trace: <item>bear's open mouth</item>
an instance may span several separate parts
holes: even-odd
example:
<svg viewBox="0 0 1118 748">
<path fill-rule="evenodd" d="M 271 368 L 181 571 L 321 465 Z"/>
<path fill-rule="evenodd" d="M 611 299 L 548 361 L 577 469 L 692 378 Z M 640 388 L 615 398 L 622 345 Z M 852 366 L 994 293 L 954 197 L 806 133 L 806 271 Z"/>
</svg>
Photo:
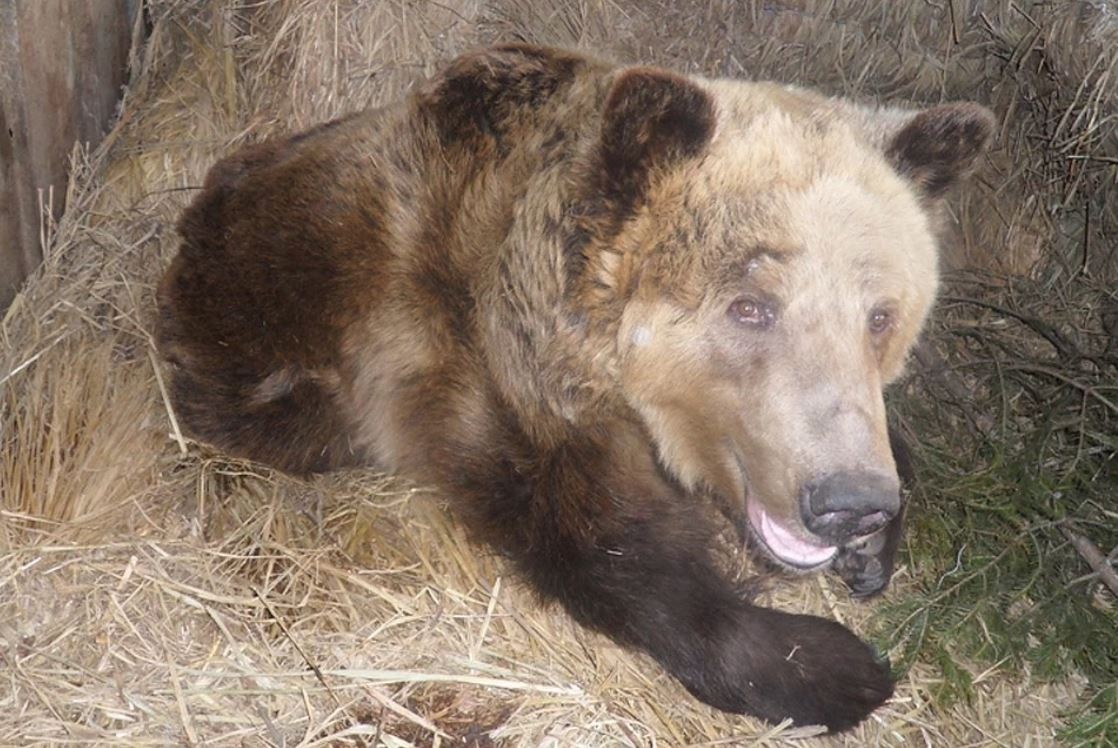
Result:
<svg viewBox="0 0 1118 748">
<path fill-rule="evenodd" d="M 780 562 L 799 570 L 811 570 L 826 564 L 833 559 L 838 550 L 836 546 L 827 546 L 816 544 L 801 538 L 772 518 L 756 500 L 747 500 L 747 511 L 754 533 L 761 541 L 769 552 Z"/>
</svg>

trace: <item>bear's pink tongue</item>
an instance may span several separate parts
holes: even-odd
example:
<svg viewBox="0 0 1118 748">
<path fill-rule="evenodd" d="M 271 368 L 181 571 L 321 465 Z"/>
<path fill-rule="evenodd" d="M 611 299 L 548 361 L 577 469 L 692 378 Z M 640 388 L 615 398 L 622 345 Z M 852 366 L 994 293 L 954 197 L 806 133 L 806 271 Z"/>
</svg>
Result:
<svg viewBox="0 0 1118 748">
<path fill-rule="evenodd" d="M 830 560 L 838 552 L 835 546 L 822 546 L 801 539 L 770 517 L 757 501 L 749 501 L 747 507 L 751 522 L 771 552 L 782 560 L 799 567 L 811 567 L 820 565 Z"/>
</svg>

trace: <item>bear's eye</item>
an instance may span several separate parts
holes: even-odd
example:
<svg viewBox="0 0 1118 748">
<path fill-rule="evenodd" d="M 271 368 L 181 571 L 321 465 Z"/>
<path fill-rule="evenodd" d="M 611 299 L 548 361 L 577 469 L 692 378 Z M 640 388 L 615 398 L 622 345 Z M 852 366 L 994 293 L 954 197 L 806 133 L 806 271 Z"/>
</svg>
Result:
<svg viewBox="0 0 1118 748">
<path fill-rule="evenodd" d="M 753 326 L 766 327 L 770 326 L 774 320 L 775 314 L 771 306 L 757 299 L 748 297 L 737 298 L 729 305 L 728 313 L 732 320 L 740 324 Z"/>
<path fill-rule="evenodd" d="M 894 317 L 890 309 L 884 308 L 876 308 L 870 314 L 868 322 L 869 331 L 872 335 L 879 336 L 885 333 L 892 328 L 894 321 Z"/>
</svg>

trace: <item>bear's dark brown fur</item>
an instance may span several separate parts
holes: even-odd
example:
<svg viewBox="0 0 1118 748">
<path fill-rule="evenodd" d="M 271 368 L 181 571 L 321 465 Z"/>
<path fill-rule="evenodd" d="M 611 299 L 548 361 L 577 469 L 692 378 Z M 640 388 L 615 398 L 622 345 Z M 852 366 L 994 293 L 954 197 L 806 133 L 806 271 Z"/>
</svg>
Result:
<svg viewBox="0 0 1118 748">
<path fill-rule="evenodd" d="M 940 198 L 983 150 L 993 125 L 987 111 L 960 103 L 914 113 L 869 110 L 788 87 L 689 78 L 653 68 L 618 68 L 574 52 L 508 45 L 464 56 L 397 107 L 353 115 L 298 135 L 246 148 L 215 165 L 180 224 L 182 248 L 159 288 L 159 347 L 171 365 L 174 408 L 190 432 L 234 453 L 299 473 L 370 464 L 441 488 L 476 535 L 506 554 L 544 599 L 559 601 L 577 621 L 651 655 L 702 701 L 724 710 L 844 729 L 857 723 L 892 694 L 891 675 L 866 644 L 835 622 L 758 607 L 718 569 L 714 505 L 778 562 L 804 570 L 833 564 L 858 594 L 873 594 L 887 583 L 902 521 L 896 468 L 885 425 L 881 388 L 898 373 L 935 293 L 935 247 L 929 224 Z"/>
</svg>

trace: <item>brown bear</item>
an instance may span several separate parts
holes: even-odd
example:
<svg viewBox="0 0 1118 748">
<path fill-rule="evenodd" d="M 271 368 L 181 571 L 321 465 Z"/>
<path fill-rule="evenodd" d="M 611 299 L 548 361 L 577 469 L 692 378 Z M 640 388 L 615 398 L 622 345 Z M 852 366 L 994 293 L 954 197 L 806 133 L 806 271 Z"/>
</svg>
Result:
<svg viewBox="0 0 1118 748">
<path fill-rule="evenodd" d="M 938 280 L 934 223 L 942 195 L 972 167 L 992 134 L 992 117 L 982 106 L 959 102 L 915 112 L 866 108 L 792 87 L 684 76 L 650 67 L 617 67 L 572 51 L 504 45 L 462 57 L 396 107 L 358 113 L 302 133 L 245 148 L 215 165 L 181 222 L 182 246 L 159 289 L 159 347 L 171 366 L 174 408 L 190 432 L 228 451 L 299 474 L 358 464 L 398 472 L 441 489 L 476 535 L 506 556 L 544 600 L 558 601 L 580 623 L 652 656 L 699 699 L 722 710 L 843 730 L 855 725 L 893 693 L 889 666 L 847 629 L 832 621 L 759 607 L 724 573 L 716 553 L 719 509 L 775 561 L 798 572 L 835 566 L 857 594 L 873 594 L 888 582 L 902 517 L 896 460 L 890 447 L 882 387 L 897 376 L 932 302 Z"/>
</svg>

